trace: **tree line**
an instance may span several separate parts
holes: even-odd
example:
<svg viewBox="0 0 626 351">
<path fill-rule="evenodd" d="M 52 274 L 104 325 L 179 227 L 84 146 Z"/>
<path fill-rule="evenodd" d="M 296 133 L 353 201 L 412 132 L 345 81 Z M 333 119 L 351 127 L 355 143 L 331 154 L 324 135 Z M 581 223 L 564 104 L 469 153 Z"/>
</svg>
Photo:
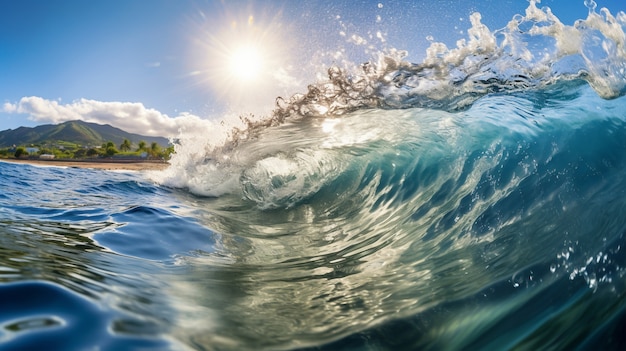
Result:
<svg viewBox="0 0 626 351">
<path fill-rule="evenodd" d="M 30 157 L 37 157 L 43 155 L 54 155 L 55 158 L 102 158 L 118 156 L 158 159 L 168 160 L 174 152 L 174 146 L 171 145 L 166 148 L 161 147 L 158 143 L 153 142 L 149 145 L 144 141 L 139 141 L 134 148 L 130 140 L 124 139 L 122 143 L 118 146 L 111 141 L 107 141 L 99 147 L 84 147 L 77 144 L 62 142 L 61 145 L 31 145 L 32 148 L 36 148 L 38 150 L 30 155 L 28 151 L 29 147 L 23 146 L 0 149 L 0 157 L 13 157 L 17 158 Z"/>
</svg>

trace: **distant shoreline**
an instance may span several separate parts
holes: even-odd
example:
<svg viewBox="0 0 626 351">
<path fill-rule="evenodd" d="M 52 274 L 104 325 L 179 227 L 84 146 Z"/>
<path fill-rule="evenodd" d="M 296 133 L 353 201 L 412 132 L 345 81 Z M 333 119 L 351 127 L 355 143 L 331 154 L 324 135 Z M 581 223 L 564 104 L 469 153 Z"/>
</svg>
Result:
<svg viewBox="0 0 626 351">
<path fill-rule="evenodd" d="M 77 159 L 54 159 L 50 160 L 36 159 L 30 159 L 0 158 L 0 162 L 18 163 L 45 166 L 61 167 L 82 168 L 86 168 L 106 170 L 127 170 L 134 171 L 157 170 L 165 170 L 169 165 L 169 163 L 162 161 L 146 161 L 124 160 L 102 159 L 91 159 L 87 160 Z"/>
</svg>

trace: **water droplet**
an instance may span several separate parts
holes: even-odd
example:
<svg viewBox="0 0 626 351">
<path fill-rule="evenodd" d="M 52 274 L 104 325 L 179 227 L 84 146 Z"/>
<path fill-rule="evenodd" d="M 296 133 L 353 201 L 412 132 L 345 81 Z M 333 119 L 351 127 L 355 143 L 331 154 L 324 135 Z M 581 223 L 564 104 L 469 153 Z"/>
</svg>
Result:
<svg viewBox="0 0 626 351">
<path fill-rule="evenodd" d="M 555 273 L 556 269 L 556 263 L 555 265 L 554 263 L 550 265 L 550 269 L 551 273 Z"/>
<path fill-rule="evenodd" d="M 588 283 L 589 287 L 593 289 L 597 288 L 598 282 L 594 273 L 593 273 L 589 275 L 588 279 Z"/>
<path fill-rule="evenodd" d="M 383 4 L 382 3 L 378 3 L 378 8 L 381 9 L 383 8 Z"/>
<path fill-rule="evenodd" d="M 592 12 L 594 11 L 597 6 L 596 2 L 593 0 L 585 0 L 584 3 L 585 6 Z"/>
</svg>

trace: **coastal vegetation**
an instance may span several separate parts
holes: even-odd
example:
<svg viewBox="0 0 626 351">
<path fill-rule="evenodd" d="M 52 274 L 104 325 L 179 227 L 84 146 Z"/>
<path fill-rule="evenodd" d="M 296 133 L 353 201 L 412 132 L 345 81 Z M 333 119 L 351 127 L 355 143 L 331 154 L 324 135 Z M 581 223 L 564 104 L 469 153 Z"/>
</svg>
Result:
<svg viewBox="0 0 626 351">
<path fill-rule="evenodd" d="M 168 160 L 174 151 L 174 147 L 167 139 L 160 137 L 150 137 L 129 133 L 109 125 L 102 125 L 78 121 L 72 121 L 56 125 L 45 125 L 32 128 L 22 127 L 12 130 L 0 131 L 0 158 L 30 158 L 53 159 L 96 159 L 100 158 L 119 159 L 154 160 Z"/>
<path fill-rule="evenodd" d="M 136 145 L 133 144 L 126 138 L 121 145 L 116 145 L 110 141 L 98 146 L 84 146 L 76 144 L 67 143 L 49 143 L 24 145 L 0 148 L 0 158 L 37 158 L 60 159 L 92 159 L 103 158 L 161 160 L 169 160 L 174 150 L 174 146 L 161 147 L 158 143 L 152 142 L 149 146 L 145 141 L 141 141 Z"/>
</svg>

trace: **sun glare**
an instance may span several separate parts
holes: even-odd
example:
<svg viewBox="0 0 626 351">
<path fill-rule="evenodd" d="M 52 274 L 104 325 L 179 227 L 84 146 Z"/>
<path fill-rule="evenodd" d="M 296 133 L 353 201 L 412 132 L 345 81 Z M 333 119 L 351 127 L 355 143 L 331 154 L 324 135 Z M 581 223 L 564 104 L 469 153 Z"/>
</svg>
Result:
<svg viewBox="0 0 626 351">
<path fill-rule="evenodd" d="M 249 44 L 245 44 L 238 47 L 230 54 L 229 63 L 229 71 L 233 78 L 238 80 L 243 83 L 252 83 L 259 78 L 264 67 L 264 59 L 263 54 L 258 47 Z"/>
<path fill-rule="evenodd" d="M 198 32 L 201 36 L 196 43 L 197 53 L 194 57 L 196 70 L 191 73 L 200 79 L 222 103 L 248 108 L 254 105 L 267 105 L 273 108 L 276 96 L 292 94 L 299 82 L 294 76 L 294 68 L 290 63 L 290 55 L 293 44 L 289 36 L 290 31 L 277 15 L 257 17 L 249 14 L 236 15 L 230 10 L 220 22 L 206 21 L 204 29 Z"/>
</svg>

